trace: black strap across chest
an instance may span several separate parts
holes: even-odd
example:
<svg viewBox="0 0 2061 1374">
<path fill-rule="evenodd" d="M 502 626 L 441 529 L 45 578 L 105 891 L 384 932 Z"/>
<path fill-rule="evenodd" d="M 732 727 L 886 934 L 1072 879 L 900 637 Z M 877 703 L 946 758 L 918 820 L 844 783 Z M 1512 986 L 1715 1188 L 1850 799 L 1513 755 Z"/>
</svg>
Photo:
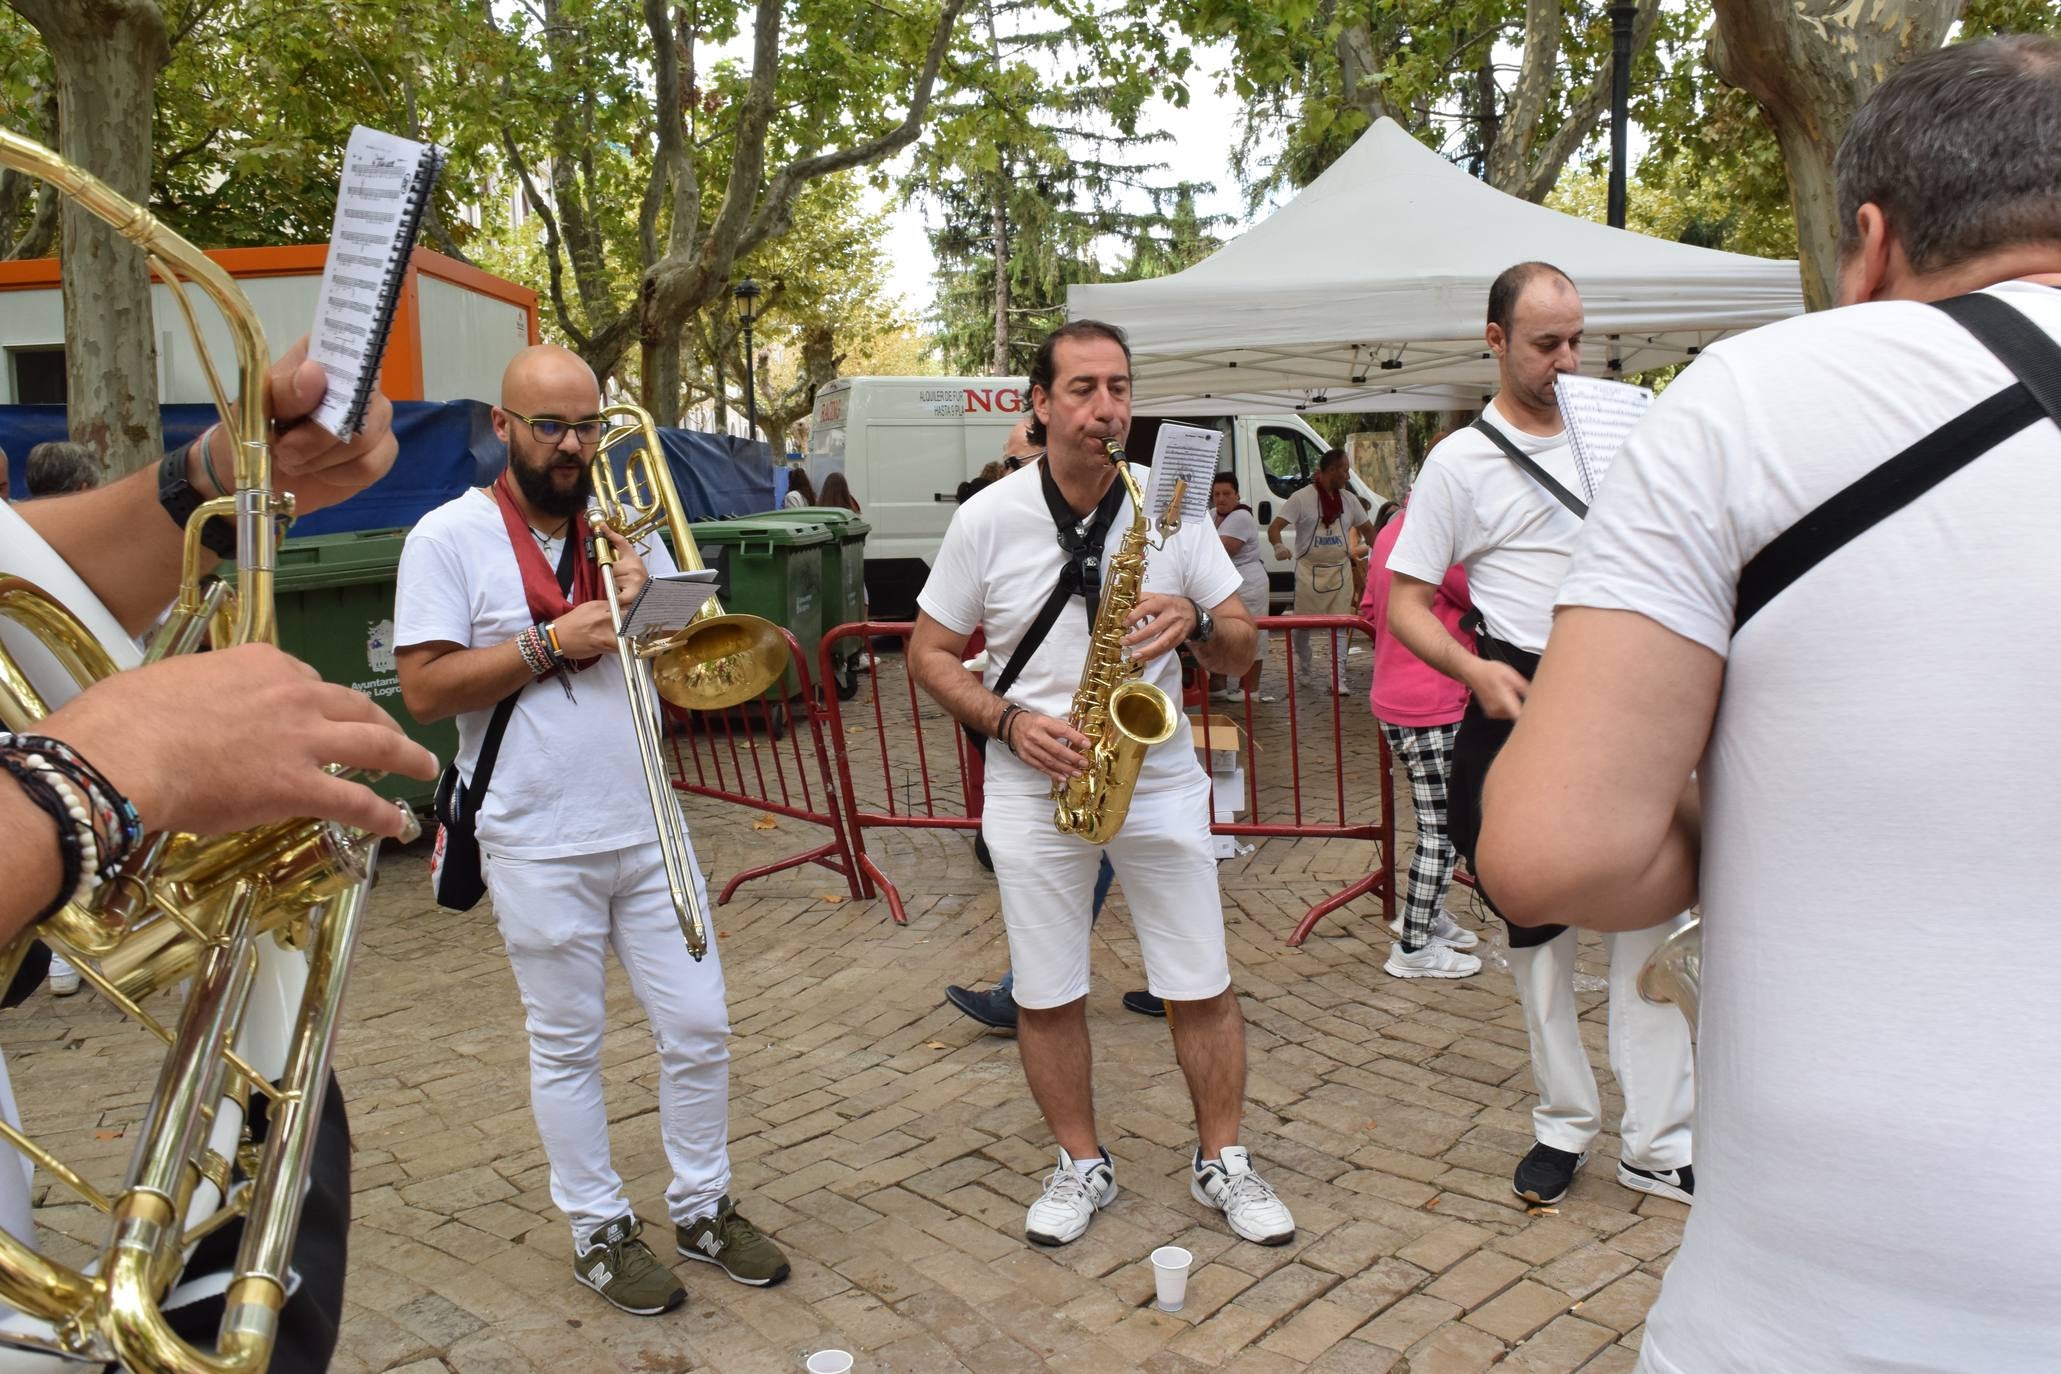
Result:
<svg viewBox="0 0 2061 1374">
<path fill-rule="evenodd" d="M 1498 429 L 1483 418 L 1477 418 L 1470 427 L 1486 435 L 1516 465 L 1579 519 L 1585 520 L 1589 508 L 1585 502 L 1578 498 Z"/>
<path fill-rule="evenodd" d="M 1066 558 L 1053 588 L 1028 631 L 1016 647 L 994 689 L 998 697 L 1006 694 L 1075 594 L 1083 596 L 1091 629 L 1099 610 L 1102 557 L 1107 535 L 1126 494 L 1122 481 L 1114 482 L 1084 525 L 1066 501 L 1050 471 L 1049 458 L 1037 465 L 1046 505 L 1054 521 L 1056 537 Z"/>
<path fill-rule="evenodd" d="M 1995 296 L 1980 292 L 1933 303 L 1990 349 L 2018 379 L 1942 425 L 1833 495 L 1763 547 L 1741 570 L 1733 635 L 1765 606 L 1816 565 L 1878 523 L 1905 507 L 1987 452 L 2047 416 L 2061 426 L 2061 345 L 2014 307 Z"/>
</svg>

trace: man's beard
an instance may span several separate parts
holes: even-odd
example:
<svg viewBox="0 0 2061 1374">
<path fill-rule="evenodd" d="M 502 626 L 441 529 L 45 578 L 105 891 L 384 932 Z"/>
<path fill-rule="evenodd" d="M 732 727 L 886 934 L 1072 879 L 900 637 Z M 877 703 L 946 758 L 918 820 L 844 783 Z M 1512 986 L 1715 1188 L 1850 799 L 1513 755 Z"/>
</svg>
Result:
<svg viewBox="0 0 2061 1374">
<path fill-rule="evenodd" d="M 553 517 L 568 518 L 585 509 L 592 495 L 593 488 L 591 469 L 583 463 L 580 467 L 578 481 L 569 489 L 561 490 L 555 484 L 552 473 L 559 460 L 555 455 L 540 469 L 511 455 L 510 468 L 518 487 L 529 504 L 541 513 Z"/>
</svg>

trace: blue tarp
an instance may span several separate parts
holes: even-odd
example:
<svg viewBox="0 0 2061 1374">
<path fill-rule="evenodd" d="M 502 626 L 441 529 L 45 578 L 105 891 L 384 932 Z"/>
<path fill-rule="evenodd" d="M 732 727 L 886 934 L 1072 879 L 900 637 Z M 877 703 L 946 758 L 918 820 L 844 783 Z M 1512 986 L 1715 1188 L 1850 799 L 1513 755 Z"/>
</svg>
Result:
<svg viewBox="0 0 2061 1374">
<path fill-rule="evenodd" d="M 505 446 L 493 434 L 488 404 L 476 400 L 439 403 L 405 402 L 395 404 L 395 431 L 400 443 L 400 455 L 387 477 L 348 501 L 295 521 L 293 535 L 309 535 L 412 526 L 424 513 L 472 487 L 491 481 L 506 464 Z M 777 506 L 774 472 L 765 445 L 733 436 L 705 434 L 683 429 L 660 429 L 670 471 L 690 520 L 718 519 L 770 510 Z M 57 406 L 0 406 L 0 448 L 9 454 L 10 499 L 26 499 L 25 454 L 36 443 L 67 438 L 65 408 Z M 216 418 L 213 406 L 172 404 L 160 410 L 167 447 L 190 440 Z"/>
</svg>

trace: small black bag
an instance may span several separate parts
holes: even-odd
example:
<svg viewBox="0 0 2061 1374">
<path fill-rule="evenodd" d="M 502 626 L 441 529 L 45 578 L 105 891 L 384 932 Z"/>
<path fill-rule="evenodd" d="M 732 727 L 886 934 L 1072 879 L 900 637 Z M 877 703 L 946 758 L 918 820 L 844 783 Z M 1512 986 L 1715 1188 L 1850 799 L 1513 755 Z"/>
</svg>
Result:
<svg viewBox="0 0 2061 1374">
<path fill-rule="evenodd" d="M 497 704 L 484 737 L 472 787 L 465 784 L 455 760 L 444 768 L 438 780 L 432 807 L 439 829 L 430 863 L 430 879 L 435 900 L 443 908 L 461 912 L 473 909 L 486 893 L 476 833 L 477 816 L 485 797 L 501 740 L 520 692 L 520 688 Z"/>
</svg>

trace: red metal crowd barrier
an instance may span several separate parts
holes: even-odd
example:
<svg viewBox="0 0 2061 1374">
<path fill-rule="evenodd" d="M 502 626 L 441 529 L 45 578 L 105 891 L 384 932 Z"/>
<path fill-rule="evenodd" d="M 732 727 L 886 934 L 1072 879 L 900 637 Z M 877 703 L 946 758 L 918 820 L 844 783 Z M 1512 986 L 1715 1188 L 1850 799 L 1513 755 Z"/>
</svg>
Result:
<svg viewBox="0 0 2061 1374">
<path fill-rule="evenodd" d="M 835 682 L 833 677 L 814 678 L 810 662 L 791 632 L 782 629 L 801 686 L 800 705 L 761 698 L 728 711 L 684 711 L 668 705 L 665 713 L 677 728 L 671 731 L 676 790 L 736 804 L 828 828 L 829 840 L 770 863 L 741 870 L 722 887 L 716 903 L 725 905 L 744 882 L 812 862 L 842 875 L 853 898 L 872 894 L 862 891 L 824 741 L 825 714 L 819 698 L 835 699 L 835 691 L 817 693 L 815 681 Z M 804 726 L 813 752 L 816 776 L 813 782 L 801 742 Z"/>
<path fill-rule="evenodd" d="M 1391 756 L 1369 712 L 1364 684 L 1336 695 L 1327 665 L 1348 663 L 1347 646 L 1363 639 L 1371 662 L 1372 624 L 1356 616 L 1262 617 L 1261 629 L 1310 634 L 1323 694 L 1304 698 L 1292 647 L 1269 657 L 1287 665 L 1286 713 L 1278 713 L 1241 691 L 1246 787 L 1244 819 L 1212 820 L 1213 833 L 1236 837 L 1372 841 L 1378 858 L 1370 872 L 1310 908 L 1288 940 L 1299 945 L 1322 918 L 1364 896 L 1378 895 L 1383 921 L 1395 917 L 1394 796 Z M 907 921 L 900 892 L 868 852 L 867 831 L 888 828 L 978 830 L 981 798 L 981 760 L 954 721 L 919 691 L 904 667 L 905 656 L 876 656 L 865 671 L 870 701 L 858 705 L 862 720 L 848 723 L 832 693 L 823 706 L 860 896 L 883 896 L 898 924 Z M 907 641 L 913 627 L 904 621 L 837 625 L 825 635 L 819 650 L 819 672 L 827 677 L 839 641 L 853 637 Z M 913 763 L 892 757 L 887 733 L 906 720 L 913 729 Z"/>
</svg>

